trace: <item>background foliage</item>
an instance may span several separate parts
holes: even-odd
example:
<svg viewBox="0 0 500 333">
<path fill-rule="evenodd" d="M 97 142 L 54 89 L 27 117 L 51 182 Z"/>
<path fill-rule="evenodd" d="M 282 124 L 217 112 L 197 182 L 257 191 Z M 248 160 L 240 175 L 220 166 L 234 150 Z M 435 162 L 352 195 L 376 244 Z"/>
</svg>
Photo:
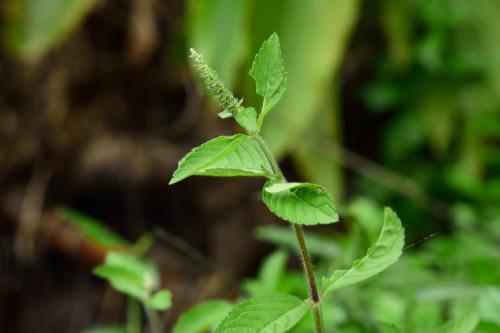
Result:
<svg viewBox="0 0 500 333">
<path fill-rule="evenodd" d="M 0 169 L 2 238 L 1 293 L 6 296 L 0 305 L 0 327 L 7 332 L 52 332 L 55 328 L 34 325 L 48 315 L 29 314 L 43 303 L 58 331 L 77 331 L 99 323 L 119 321 L 116 298 L 100 306 L 102 291 L 78 262 L 102 262 L 99 250 L 74 252 L 54 235 L 52 207 L 63 204 L 97 216 L 122 236 L 103 234 L 119 247 L 156 225 L 170 233 L 166 241 L 157 241 L 156 252 L 165 286 L 173 292 L 173 307 L 164 321 L 171 328 L 180 311 L 204 298 L 233 298 L 241 291 L 254 296 L 276 291 L 306 296 L 289 232 L 274 225 L 271 217 L 257 208 L 252 197 L 259 185 L 247 180 L 236 181 L 225 187 L 212 180 L 198 180 L 172 188 L 166 187 L 178 156 L 215 133 L 232 133 L 217 120 L 215 102 L 202 103 L 187 63 L 187 49 L 194 46 L 248 105 L 259 105 L 253 81 L 246 73 L 260 44 L 274 31 L 280 36 L 288 77 L 288 89 L 276 110 L 269 114 L 262 132 L 276 154 L 284 161 L 287 178 L 315 182 L 328 189 L 340 207 L 341 226 L 321 227 L 308 237 L 318 272 L 344 268 L 354 259 L 361 257 L 380 231 L 383 205 L 391 205 L 403 221 L 408 245 L 401 260 L 386 272 L 367 283 L 338 292 L 324 311 L 325 322 L 337 332 L 392 332 L 395 326 L 405 332 L 434 332 L 451 319 L 462 320 L 466 314 L 478 314 L 477 332 L 500 332 L 500 149 L 500 3 L 496 0 L 381 0 L 377 1 L 329 0 L 296 1 L 274 0 L 108 0 L 104 1 L 2 0 L 1 4 L 0 103 Z M 195 274 L 201 286 L 208 280 L 226 287 L 184 292 Z M 48 293 L 63 297 L 61 316 L 55 316 Z M 103 238 L 93 219 L 76 228 L 91 230 L 96 239 Z M 251 235 L 281 248 L 269 254 Z M 199 268 L 199 252 L 217 267 Z M 83 308 L 88 315 L 65 321 L 68 314 Z M 81 286 L 96 292 L 75 302 Z M 25 294 L 35 289 L 35 276 L 44 291 L 37 297 Z M 293 331 L 306 332 L 310 325 L 305 319 Z M 229 272 L 237 281 L 229 282 L 219 277 Z M 66 211 L 68 221 L 78 213 Z M 99 243 L 98 250 L 112 245 Z M 49 247 L 58 251 L 37 251 Z"/>
</svg>

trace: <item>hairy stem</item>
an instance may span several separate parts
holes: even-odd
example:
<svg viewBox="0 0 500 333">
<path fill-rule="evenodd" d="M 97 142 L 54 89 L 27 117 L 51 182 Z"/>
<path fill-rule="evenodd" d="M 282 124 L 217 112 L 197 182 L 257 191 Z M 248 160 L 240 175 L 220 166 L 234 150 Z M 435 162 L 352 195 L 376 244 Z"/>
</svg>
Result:
<svg viewBox="0 0 500 333">
<path fill-rule="evenodd" d="M 162 333 L 162 326 L 160 318 L 157 312 L 154 310 L 148 305 L 144 304 L 144 308 L 146 315 L 148 319 L 151 330 L 152 333 Z"/>
<path fill-rule="evenodd" d="M 312 304 L 312 308 L 314 319 L 316 333 L 323 333 L 324 331 L 320 302 L 320 298 L 313 271 L 313 267 L 310 255 L 305 242 L 302 225 L 292 223 L 292 226 L 295 232 L 296 238 L 298 243 L 304 271 L 305 271 L 309 288 L 309 293 Z M 263 151 L 269 163 L 271 164 L 276 180 L 286 180 L 269 148 L 260 135 L 256 135 L 257 142 Z"/>
</svg>

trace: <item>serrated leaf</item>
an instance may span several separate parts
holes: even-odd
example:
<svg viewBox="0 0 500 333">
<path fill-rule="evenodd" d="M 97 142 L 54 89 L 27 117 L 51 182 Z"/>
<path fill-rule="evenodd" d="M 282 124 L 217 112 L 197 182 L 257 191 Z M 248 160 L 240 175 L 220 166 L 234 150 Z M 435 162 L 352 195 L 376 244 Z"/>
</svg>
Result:
<svg viewBox="0 0 500 333">
<path fill-rule="evenodd" d="M 297 324 L 302 318 L 308 310 L 308 305 L 303 301 L 295 296 L 283 294 L 276 294 L 251 298 L 237 305 L 222 321 L 218 326 L 214 333 L 278 333 L 285 332 Z"/>
<path fill-rule="evenodd" d="M 146 302 L 152 308 L 156 310 L 162 311 L 166 310 L 170 308 L 172 304 L 172 295 L 170 291 L 168 290 L 161 290 L 157 292 Z"/>
<path fill-rule="evenodd" d="M 200 176 L 261 176 L 268 177 L 273 174 L 272 168 L 261 149 L 255 138 L 241 134 L 237 134 L 232 136 L 221 136 L 211 140 L 195 148 L 181 160 L 169 183 L 174 184 L 188 177 L 197 175 Z"/>
<path fill-rule="evenodd" d="M 338 215 L 335 209 L 330 195 L 319 185 L 307 183 L 279 183 L 271 181 L 265 184 L 263 191 L 263 200 L 267 207 L 275 214 L 281 218 L 292 223 L 307 225 L 322 224 L 328 224 L 338 221 Z"/>
<path fill-rule="evenodd" d="M 340 270 L 334 271 L 332 275 L 328 278 L 323 278 L 322 282 L 325 289 L 324 293 L 326 293 L 352 285 L 367 279 L 381 272 L 391 265 L 396 262 L 401 255 L 404 244 L 404 229 L 401 224 L 400 220 L 394 211 L 386 207 L 384 213 L 384 221 L 381 232 L 378 239 L 368 250 L 364 257 L 355 261 L 350 269 L 346 270 Z"/>
<path fill-rule="evenodd" d="M 280 42 L 278 36 L 274 33 L 265 41 L 263 43 L 255 57 L 249 74 L 254 78 L 256 85 L 256 92 L 264 98 L 261 112 L 259 115 L 259 124 L 261 124 L 263 119 L 273 106 L 277 104 L 286 89 L 287 81 L 287 75 L 284 68 L 284 61 L 281 52 Z"/>
<path fill-rule="evenodd" d="M 449 322 L 442 327 L 435 331 L 435 333 L 469 333 L 473 332 L 478 323 L 478 317 L 477 313 L 472 313 L 457 319 L 453 320 Z"/>
<path fill-rule="evenodd" d="M 10 0 L 5 3 L 6 10 L 5 13 L 5 19 L 6 23 L 3 32 L 3 40 L 8 50 L 14 55 L 24 60 L 31 61 L 36 60 L 66 37 L 85 17 L 92 9 L 97 2 L 94 0 L 46 0 L 42 1 L 36 0 Z"/>
<path fill-rule="evenodd" d="M 244 128 L 248 133 L 252 134 L 256 134 L 259 130 L 259 126 L 257 122 L 257 114 L 256 110 L 252 107 L 251 107 L 243 109 L 240 113 L 237 114 L 235 118 L 238 124 Z"/>
<path fill-rule="evenodd" d="M 197 304 L 197 305 L 191 308 L 181 315 L 173 329 L 172 333 L 203 333 L 214 328 L 231 310 L 234 306 L 230 303 L 223 300 L 213 300 Z"/>
</svg>

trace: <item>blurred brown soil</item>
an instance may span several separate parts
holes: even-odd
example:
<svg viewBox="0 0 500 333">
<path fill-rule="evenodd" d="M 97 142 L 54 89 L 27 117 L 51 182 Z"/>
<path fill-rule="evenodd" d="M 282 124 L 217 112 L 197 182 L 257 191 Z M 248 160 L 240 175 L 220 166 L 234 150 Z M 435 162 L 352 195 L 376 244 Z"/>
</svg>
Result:
<svg viewBox="0 0 500 333">
<path fill-rule="evenodd" d="M 35 64 L 17 63 L 0 50 L 0 332 L 78 332 L 93 325 L 123 322 L 124 299 L 90 274 L 91 266 L 101 259 L 106 250 L 96 248 L 54 214 L 54 207 L 65 205 L 94 216 L 130 240 L 135 240 L 144 232 L 153 230 L 158 239 L 152 253 L 161 266 L 163 285 L 174 292 L 174 308 L 163 317 L 165 327 L 170 327 L 181 310 L 202 299 L 219 297 L 234 298 L 238 291 L 238 278 L 254 271 L 259 257 L 265 249 L 253 239 L 252 230 L 257 223 L 270 223 L 271 217 L 258 201 L 260 181 L 248 179 L 221 180 L 196 178 L 169 188 L 168 181 L 180 157 L 192 147 L 218 134 L 231 132 L 233 128 L 224 128 L 202 101 L 196 83 L 178 49 L 182 49 L 184 2 L 179 0 L 118 0 L 103 2 L 67 41 Z"/>
</svg>

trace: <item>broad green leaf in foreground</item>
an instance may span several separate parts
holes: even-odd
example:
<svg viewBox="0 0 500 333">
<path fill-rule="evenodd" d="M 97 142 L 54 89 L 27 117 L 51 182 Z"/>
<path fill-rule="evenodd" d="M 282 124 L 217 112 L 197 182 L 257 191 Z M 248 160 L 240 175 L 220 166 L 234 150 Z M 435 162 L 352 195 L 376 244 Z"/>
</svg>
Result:
<svg viewBox="0 0 500 333">
<path fill-rule="evenodd" d="M 292 223 L 307 225 L 322 224 L 328 224 L 338 221 L 338 215 L 335 209 L 331 198 L 328 192 L 318 185 L 307 183 L 278 183 L 270 181 L 264 186 L 263 193 L 263 201 L 272 212 L 281 218 Z"/>
<path fill-rule="evenodd" d="M 381 272 L 391 265 L 396 262 L 401 255 L 404 244 L 404 229 L 401 224 L 400 220 L 394 211 L 386 207 L 384 213 L 384 221 L 382 229 L 378 239 L 368 250 L 364 257 L 355 261 L 350 269 L 334 271 L 332 275 L 327 278 L 323 278 L 323 285 L 325 289 L 325 294 L 331 291 L 337 290 L 357 283 L 367 279 Z"/>
<path fill-rule="evenodd" d="M 214 333 L 278 333 L 285 332 L 297 324 L 307 311 L 309 307 L 305 302 L 295 296 L 283 294 L 273 294 L 275 295 L 258 296 L 247 300 L 239 304 L 226 316 L 218 326 Z"/>
<path fill-rule="evenodd" d="M 223 300 L 211 300 L 196 305 L 180 316 L 178 321 L 173 329 L 173 333 L 203 333 L 213 329 L 231 310 L 233 306 L 231 303 Z"/>
<path fill-rule="evenodd" d="M 472 313 L 457 319 L 451 321 L 439 329 L 434 332 L 436 333 L 469 333 L 473 332 L 478 323 L 478 317 L 477 313 Z"/>
<path fill-rule="evenodd" d="M 279 101 L 285 91 L 287 82 L 287 74 L 284 68 L 284 61 L 281 52 L 279 39 L 277 35 L 273 34 L 264 42 L 255 57 L 249 74 L 255 79 L 257 93 L 264 98 L 261 113 L 259 116 L 259 124 L 261 124 L 264 117 Z"/>
<path fill-rule="evenodd" d="M 174 184 L 188 177 L 196 175 L 201 176 L 263 176 L 268 177 L 273 174 L 272 168 L 262 151 L 256 140 L 252 137 L 242 134 L 238 134 L 231 136 L 221 136 L 211 140 L 195 148 L 180 161 L 177 170 L 175 171 L 169 184 Z"/>
<path fill-rule="evenodd" d="M 66 37 L 83 19 L 91 10 L 98 1 L 95 0 L 9 0 L 5 4 L 6 10 L 4 11 L 6 24 L 2 36 L 8 50 L 16 56 L 25 60 L 34 60 L 42 55 Z"/>
</svg>

